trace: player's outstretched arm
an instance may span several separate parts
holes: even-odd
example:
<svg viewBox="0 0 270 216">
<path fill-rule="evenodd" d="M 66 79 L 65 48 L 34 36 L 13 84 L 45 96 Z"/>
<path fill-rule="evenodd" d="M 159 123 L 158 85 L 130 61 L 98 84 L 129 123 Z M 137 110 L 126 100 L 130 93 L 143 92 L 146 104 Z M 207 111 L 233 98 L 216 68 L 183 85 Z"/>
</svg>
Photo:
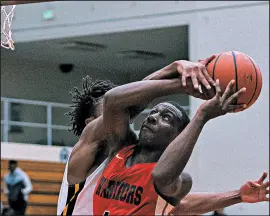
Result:
<svg viewBox="0 0 270 216">
<path fill-rule="evenodd" d="M 162 155 L 156 165 L 154 169 L 152 174 L 154 182 L 158 190 L 162 193 L 167 196 L 171 196 L 180 198 L 178 194 L 181 194 L 181 182 L 178 178 L 184 169 L 190 157 L 197 140 L 204 126 L 209 120 L 233 111 L 238 108 L 243 108 L 245 105 L 232 105 L 234 100 L 238 98 L 246 90 L 244 88 L 233 94 L 233 89 L 234 81 L 231 81 L 228 85 L 224 93 L 221 95 L 221 90 L 219 85 L 219 81 L 217 80 L 215 88 L 216 88 L 216 95 L 212 99 L 208 100 L 201 105 L 194 117 L 184 130 L 171 142 Z"/>
<path fill-rule="evenodd" d="M 142 80 L 157 80 L 168 79 L 181 78 L 182 86 L 187 85 L 188 80 L 187 79 L 192 77 L 192 83 L 194 88 L 186 88 L 193 92 L 185 92 L 185 93 L 204 100 L 212 98 L 214 95 L 209 92 L 209 94 L 204 94 L 200 93 L 197 89 L 197 84 L 202 83 L 204 91 L 209 85 L 213 86 L 215 83 L 211 77 L 208 73 L 205 66 L 211 62 L 215 57 L 214 55 L 204 60 L 199 60 L 199 64 L 180 60 L 175 61 L 172 63 L 152 73 Z M 147 104 L 134 106 L 129 109 L 130 114 L 130 118 L 133 119 L 141 112 L 147 107 L 148 103 Z"/>
<path fill-rule="evenodd" d="M 170 64 L 155 72 L 144 78 L 144 80 L 153 80 L 168 79 L 181 77 L 181 81 L 184 88 L 187 84 L 187 79 L 191 77 L 194 89 L 198 89 L 199 88 L 199 84 L 202 84 L 206 89 L 210 89 L 211 84 L 212 85 L 216 85 L 214 81 L 208 73 L 205 66 L 209 64 L 215 57 L 215 54 L 204 60 L 199 60 L 199 63 L 193 63 L 188 61 L 182 60 L 177 60 Z"/>
<path fill-rule="evenodd" d="M 228 192 L 218 193 L 191 193 L 185 196 L 180 202 L 170 213 L 174 215 L 199 215 L 219 209 L 231 206 L 240 203 L 254 203 L 267 201 L 268 203 L 270 198 L 266 196 L 269 194 L 269 181 L 265 182 L 267 175 L 265 171 L 258 180 L 254 181 L 248 181 L 243 184 L 240 188 L 241 189 Z"/>
</svg>

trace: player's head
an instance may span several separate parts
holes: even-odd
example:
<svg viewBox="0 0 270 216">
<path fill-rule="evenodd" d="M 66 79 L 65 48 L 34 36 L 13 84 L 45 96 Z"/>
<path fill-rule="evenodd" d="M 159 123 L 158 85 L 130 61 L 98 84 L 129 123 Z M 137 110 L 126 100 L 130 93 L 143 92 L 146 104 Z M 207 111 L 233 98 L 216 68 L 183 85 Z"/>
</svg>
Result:
<svg viewBox="0 0 270 216">
<path fill-rule="evenodd" d="M 8 164 L 8 168 L 11 173 L 13 173 L 17 167 L 18 164 L 16 160 L 9 160 Z"/>
<path fill-rule="evenodd" d="M 70 123 L 72 126 L 72 130 L 75 135 L 80 136 L 82 132 L 86 125 L 92 120 L 98 117 L 102 114 L 103 108 L 103 97 L 105 93 L 116 86 L 115 84 L 108 80 L 98 80 L 94 81 L 87 75 L 82 81 L 82 91 L 79 91 L 77 87 L 74 87 L 74 91 L 69 93 L 72 95 L 74 105 L 72 107 L 74 109 L 66 114 L 70 116 Z"/>
<path fill-rule="evenodd" d="M 155 106 L 150 112 L 147 118 L 143 122 L 139 136 L 139 144 L 145 147 L 161 149 L 165 149 L 175 137 L 183 131 L 185 127 L 189 124 L 190 120 L 186 112 L 181 106 L 174 102 L 164 102 Z"/>
</svg>

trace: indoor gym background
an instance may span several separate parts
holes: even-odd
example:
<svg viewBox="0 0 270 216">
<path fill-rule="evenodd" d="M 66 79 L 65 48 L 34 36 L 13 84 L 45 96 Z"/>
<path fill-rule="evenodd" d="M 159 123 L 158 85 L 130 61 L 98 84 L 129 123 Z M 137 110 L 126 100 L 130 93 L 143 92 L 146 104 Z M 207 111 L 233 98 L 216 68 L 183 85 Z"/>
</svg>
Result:
<svg viewBox="0 0 270 216">
<path fill-rule="evenodd" d="M 82 77 L 88 74 L 94 78 L 107 78 L 119 84 L 139 80 L 150 73 L 178 59 L 187 59 L 195 61 L 200 58 L 204 58 L 214 53 L 230 50 L 237 50 L 249 54 L 260 67 L 263 77 L 263 85 L 261 94 L 258 100 L 249 110 L 233 115 L 229 115 L 208 123 L 200 138 L 187 168 L 194 178 L 193 191 L 202 191 L 217 192 L 237 189 L 244 181 L 255 179 L 265 170 L 269 170 L 269 1 L 225 1 L 217 2 L 192 1 L 188 2 L 178 1 L 161 2 L 117 1 L 100 2 L 74 1 L 67 2 L 63 1 L 21 5 L 16 6 L 12 27 L 13 37 L 16 46 L 14 51 L 1 49 L 1 159 L 2 165 L 1 178 L 6 170 L 4 163 L 6 159 L 34 161 L 49 161 L 56 164 L 62 160 L 60 156 L 76 143 L 76 138 L 67 129 L 68 118 L 64 114 L 72 100 L 68 92 L 75 86 L 80 86 Z M 57 203 L 57 191 L 60 184 L 63 165 L 49 166 L 45 163 L 37 176 L 32 169 L 34 190 L 30 196 L 29 204 L 34 212 L 40 209 L 40 213 L 47 211 L 53 212 Z M 268 203 L 252 204 L 239 204 L 226 209 L 226 214 L 254 214 L 269 215 Z M 171 99 L 178 100 L 188 109 L 190 116 L 194 115 L 201 101 L 181 95 Z M 45 184 L 48 175 L 51 179 L 49 193 L 38 189 L 38 184 Z M 68 73 L 62 73 L 59 64 L 74 64 L 74 69 Z M 134 124 L 135 129 L 139 129 L 144 113 Z M 147 51 L 149 55 L 143 55 L 137 51 Z M 9 121 L 22 122 L 12 126 Z"/>
</svg>

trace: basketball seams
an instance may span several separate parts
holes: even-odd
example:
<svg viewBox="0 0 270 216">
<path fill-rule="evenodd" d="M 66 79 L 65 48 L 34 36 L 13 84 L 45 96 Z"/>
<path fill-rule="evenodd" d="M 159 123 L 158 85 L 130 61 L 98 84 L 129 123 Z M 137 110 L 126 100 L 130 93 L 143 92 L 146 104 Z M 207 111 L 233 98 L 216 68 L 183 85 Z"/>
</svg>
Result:
<svg viewBox="0 0 270 216">
<path fill-rule="evenodd" d="M 234 63 L 235 75 L 235 92 L 239 91 L 238 90 L 238 73 L 236 61 L 236 57 L 234 52 L 232 51 L 231 50 L 232 54 Z M 235 106 L 237 103 L 237 99 L 236 97 Z"/>
<path fill-rule="evenodd" d="M 252 101 L 256 93 L 258 85 L 258 76 L 256 67 L 254 63 L 250 58 L 250 57 L 246 55 L 251 62 L 254 68 L 254 69 L 256 76 L 256 82 L 254 92 L 250 100 L 247 105 L 248 106 Z"/>
<path fill-rule="evenodd" d="M 212 75 L 212 78 L 215 82 L 215 75 L 214 77 L 216 65 L 218 60 L 223 53 L 220 53 L 216 59 L 214 63 Z"/>
</svg>

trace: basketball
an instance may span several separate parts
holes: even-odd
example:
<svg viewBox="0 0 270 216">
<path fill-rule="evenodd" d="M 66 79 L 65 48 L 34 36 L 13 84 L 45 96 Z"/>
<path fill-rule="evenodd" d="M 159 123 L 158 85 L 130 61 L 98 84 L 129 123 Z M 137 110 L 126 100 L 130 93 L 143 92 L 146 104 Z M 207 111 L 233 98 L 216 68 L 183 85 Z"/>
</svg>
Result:
<svg viewBox="0 0 270 216">
<path fill-rule="evenodd" d="M 246 88 L 246 92 L 239 97 L 235 104 L 246 104 L 247 106 L 243 108 L 237 110 L 234 112 L 238 112 L 248 108 L 257 100 L 260 94 L 262 86 L 262 75 L 260 70 L 258 66 L 252 58 L 246 54 L 238 51 L 228 51 L 217 54 L 215 58 L 207 65 L 207 69 L 211 77 L 215 80 L 219 79 L 220 83 L 221 91 L 224 92 L 229 82 L 233 79 L 235 80 L 234 89 L 235 92 L 239 90 L 244 87 Z"/>
</svg>

